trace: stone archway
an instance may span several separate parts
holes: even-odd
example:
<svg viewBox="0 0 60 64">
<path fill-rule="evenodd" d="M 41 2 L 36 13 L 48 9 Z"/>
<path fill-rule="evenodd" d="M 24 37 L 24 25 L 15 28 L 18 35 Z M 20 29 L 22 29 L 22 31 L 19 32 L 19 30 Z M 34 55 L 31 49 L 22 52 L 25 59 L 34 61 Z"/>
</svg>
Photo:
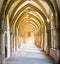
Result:
<svg viewBox="0 0 60 64">
<path fill-rule="evenodd" d="M 37 11 L 31 15 L 31 14 L 28 14 L 33 17 L 34 21 L 31 22 L 32 23 L 32 25 L 34 25 L 32 26 L 33 27 L 33 26 L 36 27 L 37 24 L 39 25 L 38 22 L 35 22 L 39 20 L 40 22 L 43 23 L 43 24 L 40 24 L 43 25 L 43 27 L 44 29 L 42 30 L 42 28 L 40 28 L 41 30 L 37 32 L 42 32 L 42 33 L 40 33 L 40 35 L 41 37 L 40 37 L 42 39 L 41 42 L 47 42 L 47 43 L 41 43 L 42 46 L 41 46 L 44 49 L 44 51 L 46 51 L 46 52 L 49 53 L 50 56 L 53 58 L 55 61 L 57 61 L 57 59 L 55 59 L 57 57 L 58 54 L 56 53 L 56 50 L 58 50 L 58 44 L 57 43 L 58 43 L 58 32 L 57 32 L 58 31 L 57 28 L 59 27 L 57 25 L 58 25 L 58 18 L 57 18 L 58 16 L 57 16 L 58 10 L 57 11 L 56 2 L 55 1 L 53 2 L 53 1 L 46 1 L 46 0 L 44 0 L 44 4 L 48 5 L 48 7 L 51 9 L 51 11 L 49 11 L 49 15 L 44 13 L 48 11 L 45 11 L 46 10 L 46 8 L 44 8 L 43 4 L 42 4 L 42 2 L 38 3 L 38 1 L 35 0 L 32 2 L 36 4 L 37 3 L 37 6 L 36 6 L 30 3 L 30 4 L 27 2 L 28 4 L 26 5 L 26 6 L 23 6 L 21 9 L 18 10 L 18 11 L 23 11 L 25 9 L 26 10 L 25 8 L 27 7 L 27 5 L 30 7 L 31 6 L 33 11 Z M 17 29 L 17 31 L 16 30 L 18 23 L 20 23 L 20 21 L 18 21 L 18 22 L 16 21 L 18 19 L 18 16 L 20 15 L 20 12 L 15 11 L 17 10 L 17 6 L 16 6 L 16 9 L 14 8 L 14 10 L 13 9 L 11 14 L 12 17 L 9 17 L 11 9 L 12 9 L 14 4 L 17 3 L 16 5 L 18 5 L 18 7 L 20 6 L 18 4 L 19 1 L 17 2 L 17 1 L 14 1 L 13 0 L 9 2 L 8 1 L 4 1 L 4 3 L 3 3 L 2 11 L 1 11 L 1 19 L 0 19 L 1 20 L 1 23 L 0 23 L 1 25 L 0 26 L 1 26 L 1 30 L 0 31 L 1 31 L 1 36 L 2 38 L 1 38 L 1 44 L 3 47 L 4 48 L 4 46 L 3 46 L 5 42 L 2 41 L 5 39 L 3 38 L 4 36 L 3 35 L 5 33 L 5 31 L 7 31 L 7 42 L 8 42 L 7 44 L 8 44 L 8 48 L 7 49 L 8 50 L 9 54 L 7 55 L 9 57 L 10 56 L 10 53 L 12 50 L 13 47 L 15 49 L 16 46 L 15 46 L 16 44 L 15 43 L 16 43 L 16 39 L 18 42 L 19 38 L 17 40 L 16 35 L 18 37 L 19 34 L 19 31 L 20 29 Z M 3 26 L 5 22 L 9 22 L 9 23 L 7 23 L 7 26 L 8 27 L 7 30 L 4 29 L 5 26 Z M 14 27 L 12 27 L 13 26 L 13 23 L 16 23 L 17 22 L 17 25 L 15 25 L 15 28 Z M 13 21 L 12 21 L 12 26 L 11 26 L 11 24 L 10 24 L 10 20 L 12 20 L 13 19 Z M 25 23 L 23 23 L 24 28 L 27 25 Z M 44 21 L 42 21 L 39 19 L 39 17 L 42 19 L 43 18 Z M 22 21 L 21 18 L 24 18 L 24 16 L 21 16 L 20 20 Z M 21 1 L 21 5 L 23 5 L 22 3 L 24 3 L 25 1 L 23 2 Z M 6 20 L 6 15 L 8 16 L 8 19 Z M 35 21 L 35 18 L 34 17 L 36 17 L 37 20 Z M 47 35 L 47 41 L 45 39 Z M 2 52 L 3 54 L 2 55 L 6 53 Z M 37 30 L 35 28 L 31 28 Z M 35 13 L 38 12 L 37 14 L 35 14 Z M 40 16 L 39 14 L 41 14 L 41 17 Z M 48 45 L 45 47 L 46 44 Z M 41 9 L 39 7 L 42 7 Z M 11 37 L 11 40 L 10 40 L 10 37 Z M 48 52 L 47 52 L 47 49 L 48 49 Z M 42 11 L 43 9 L 44 11 Z M 21 14 L 23 13 L 21 12 Z M 25 16 L 27 16 L 27 14 Z M 44 18 L 44 16 L 46 17 Z M 33 24 L 32 22 L 34 22 Z M 15 30 L 13 30 L 14 28 Z M 37 33 L 38 35 L 39 33 Z M 41 36 L 41 34 L 43 35 Z M 55 7 L 56 7 L 56 10 Z M 26 20 L 25 20 L 26 23 Z M 45 24 L 45 27 L 44 24 Z M 57 36 L 57 39 L 56 36 Z M 53 54 L 53 57 L 52 54 Z M 10 6 L 8 7 L 8 6 Z M 14 15 L 15 14 L 15 16 Z M 11 19 L 11 18 L 13 18 Z M 20 28 L 21 26 L 19 28 Z M 46 26 L 48 26 L 46 27 Z M 47 29 L 47 28 L 49 28 Z M 13 31 L 15 31 L 13 32 Z M 17 32 L 18 31 L 18 33 Z M 2 32 L 4 32 L 2 33 Z M 12 40 L 14 40 L 12 41 Z M 4 43 L 2 44 L 2 43 Z M 12 43 L 14 43 L 12 44 Z M 3 51 L 3 49 L 2 50 Z M 40 5 L 39 4 L 40 4 Z M 42 5 L 41 5 L 42 4 Z M 10 9 L 11 8 L 11 9 Z M 23 9 L 24 8 L 24 9 Z M 14 12 L 14 13 L 13 13 Z M 35 15 L 34 14 L 35 14 Z M 36 16 L 35 16 L 36 15 Z M 38 15 L 38 16 L 37 16 Z M 48 16 L 47 15 L 48 15 Z M 38 17 L 39 16 L 39 17 Z M 42 18 L 41 17 L 42 17 Z M 26 18 L 25 18 L 26 19 Z M 49 18 L 49 19 L 48 19 Z M 24 25 L 25 25 L 25 26 Z M 11 26 L 11 27 L 10 26 Z M 22 29 L 22 28 L 21 28 Z M 45 29 L 46 28 L 46 29 Z M 21 31 L 22 32 L 22 31 Z M 3 36 L 3 37 L 2 36 Z M 56 42 L 57 42 L 57 43 Z M 55 50 L 55 51 L 54 51 Z M 54 54 L 53 54 L 54 53 Z M 56 57 L 55 57 L 56 56 Z"/>
</svg>

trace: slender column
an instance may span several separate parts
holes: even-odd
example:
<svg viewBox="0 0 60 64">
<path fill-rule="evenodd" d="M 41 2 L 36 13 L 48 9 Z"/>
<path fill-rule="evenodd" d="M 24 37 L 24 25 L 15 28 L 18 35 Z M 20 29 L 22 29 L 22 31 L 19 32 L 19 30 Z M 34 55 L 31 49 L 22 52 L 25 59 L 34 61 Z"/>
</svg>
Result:
<svg viewBox="0 0 60 64">
<path fill-rule="evenodd" d="M 44 47 L 42 46 L 44 46 L 43 37 L 43 31 L 42 29 L 41 36 L 41 45 L 42 51 Z"/>
<path fill-rule="evenodd" d="M 45 46 L 47 46 L 47 32 L 45 27 Z"/>
<path fill-rule="evenodd" d="M 42 31 L 40 35 L 41 35 L 41 49 L 42 47 Z"/>
<path fill-rule="evenodd" d="M 7 31 L 7 57 L 10 57 L 10 33 L 11 32 Z"/>
<path fill-rule="evenodd" d="M 15 50 L 15 33 L 14 35 L 14 52 Z"/>
<path fill-rule="evenodd" d="M 41 49 L 41 34 L 40 36 L 41 32 L 40 31 L 39 36 L 39 46 Z"/>
<path fill-rule="evenodd" d="M 48 53 L 47 50 L 47 42 L 48 44 L 47 39 L 48 41 L 47 35 L 46 26 L 45 28 L 45 38 L 44 49 L 45 52 Z"/>
<path fill-rule="evenodd" d="M 5 57 L 5 31 L 4 26 L 5 28 L 4 20 L 2 20 L 2 28 L 0 29 L 1 39 L 1 43 L 0 41 L 1 45 L 1 63 L 3 64 Z"/>
<path fill-rule="evenodd" d="M 52 24 L 48 23 L 49 27 L 48 25 L 47 32 L 47 39 L 48 37 L 47 42 L 47 51 L 48 53 L 46 54 L 50 54 L 51 42 L 51 31 L 50 27 L 51 29 L 51 25 Z"/>
<path fill-rule="evenodd" d="M 60 64 L 60 28 L 59 26 L 58 32 L 58 36 L 59 40 L 58 45 L 58 64 Z"/>
<path fill-rule="evenodd" d="M 9 19 L 7 15 L 7 57 L 10 57 L 10 36 L 9 25 Z"/>
<path fill-rule="evenodd" d="M 19 45 L 18 43 L 18 48 L 20 48 L 21 43 L 21 39 L 22 38 L 18 37 L 18 41 Z"/>
<path fill-rule="evenodd" d="M 10 35 L 10 55 L 12 56 L 14 52 L 14 48 L 13 50 L 14 46 L 13 47 L 14 43 L 13 39 L 14 41 L 13 32 L 11 32 Z"/>
<path fill-rule="evenodd" d="M 15 48 L 17 51 L 18 47 L 18 30 L 16 29 L 15 41 Z"/>
<path fill-rule="evenodd" d="M 40 32 L 39 34 L 39 48 L 40 46 Z"/>
<path fill-rule="evenodd" d="M 59 55 L 58 46 L 59 46 L 58 41 L 58 34 L 59 36 L 58 32 L 60 32 L 56 29 L 58 29 L 58 22 L 57 17 L 55 21 L 52 17 L 51 28 L 51 47 L 55 52 L 55 60 L 57 63 Z"/>
<path fill-rule="evenodd" d="M 58 64 L 60 64 L 60 11 L 57 13 L 59 14 L 58 17 L 58 24 L 57 22 L 58 26 L 58 31 L 57 29 L 58 37 Z"/>
<path fill-rule="evenodd" d="M 43 38 L 44 40 L 43 33 L 42 31 L 42 51 L 44 47 L 43 48 L 44 45 Z"/>
<path fill-rule="evenodd" d="M 18 48 L 18 29 L 17 31 L 17 50 Z"/>
<path fill-rule="evenodd" d="M 5 58 L 5 33 L 3 31 L 1 34 L 2 39 L 1 43 L 2 41 L 1 46 L 1 58 L 2 64 Z"/>
<path fill-rule="evenodd" d="M 45 29 L 44 27 L 43 34 L 43 49 L 44 51 L 45 39 Z"/>
<path fill-rule="evenodd" d="M 0 30 L 0 64 L 1 64 L 1 46 L 2 42 L 1 41 L 2 41 L 1 34 L 1 28 Z"/>
<path fill-rule="evenodd" d="M 10 28 L 14 27 L 13 28 L 12 32 L 13 30 L 13 43 L 14 53 L 16 49 L 15 43 L 16 45 L 16 36 L 15 27 L 11 26 L 13 27 Z"/>
<path fill-rule="evenodd" d="M 47 47 L 48 49 L 47 48 L 48 53 L 46 54 L 50 54 L 50 50 L 51 44 L 51 34 L 49 29 L 47 33 L 47 39 L 48 37 L 47 42 Z"/>
<path fill-rule="evenodd" d="M 15 52 L 17 49 L 17 45 L 16 47 L 17 44 L 17 40 L 16 35 L 15 33 Z"/>
</svg>

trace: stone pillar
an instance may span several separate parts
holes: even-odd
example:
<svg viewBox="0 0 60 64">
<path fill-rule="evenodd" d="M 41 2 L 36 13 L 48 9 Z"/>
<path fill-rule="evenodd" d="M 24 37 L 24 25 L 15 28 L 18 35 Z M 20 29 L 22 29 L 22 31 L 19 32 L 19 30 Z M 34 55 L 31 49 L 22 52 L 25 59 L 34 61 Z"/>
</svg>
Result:
<svg viewBox="0 0 60 64">
<path fill-rule="evenodd" d="M 7 57 L 10 57 L 10 30 L 9 23 L 9 19 L 7 15 Z"/>
<path fill-rule="evenodd" d="M 10 33 L 11 32 L 7 31 L 7 57 L 10 57 Z"/>
<path fill-rule="evenodd" d="M 17 45 L 17 41 L 16 34 L 15 35 L 15 43 L 14 41 L 15 45 L 15 51 L 17 50 L 17 46 L 16 45 Z"/>
<path fill-rule="evenodd" d="M 15 50 L 19 49 L 18 48 L 18 30 L 16 30 L 15 39 Z"/>
<path fill-rule="evenodd" d="M 58 64 L 60 64 L 60 10 L 58 13 L 58 31 L 57 29 L 58 35 Z"/>
<path fill-rule="evenodd" d="M 1 53 L 1 64 L 3 64 L 5 57 L 5 32 L 6 34 L 5 27 L 5 22 L 4 24 L 5 20 L 2 20 L 2 25 L 0 31 L 0 36 L 1 40 L 0 38 L 1 42 L 0 40 L 1 45 L 0 43 L 1 47 L 1 50 L 0 48 L 1 51 L 0 50 Z"/>
<path fill-rule="evenodd" d="M 43 49 L 44 51 L 45 41 L 45 29 L 44 27 L 43 34 Z"/>
<path fill-rule="evenodd" d="M 50 54 L 51 42 L 51 24 L 52 23 L 48 22 L 47 31 L 47 39 L 48 37 L 47 42 L 47 54 Z M 50 21 L 50 20 L 49 19 L 49 21 Z"/>
<path fill-rule="evenodd" d="M 3 64 L 5 57 L 5 32 L 3 30 L 1 33 L 1 63 Z"/>
<path fill-rule="evenodd" d="M 40 39 L 41 44 L 41 49 L 42 47 L 42 31 L 40 32 L 41 34 L 40 33 L 41 41 Z"/>
<path fill-rule="evenodd" d="M 41 34 L 41 48 L 43 51 L 44 47 L 44 31 L 42 29 Z"/>
<path fill-rule="evenodd" d="M 17 50 L 18 48 L 18 29 L 17 32 L 17 37 L 16 35 L 17 39 Z"/>
<path fill-rule="evenodd" d="M 51 44 L 51 32 L 50 28 L 48 29 L 47 30 L 47 54 L 50 54 L 50 50 Z M 48 27 L 49 27 L 49 26 L 48 25 Z"/>
<path fill-rule="evenodd" d="M 14 33 L 13 39 L 14 43 L 13 41 L 14 45 L 14 53 L 15 51 L 15 35 Z"/>
<path fill-rule="evenodd" d="M 39 46 L 41 49 L 41 40 L 40 37 L 41 39 L 41 34 L 39 30 Z"/>
<path fill-rule="evenodd" d="M 18 37 L 18 48 L 20 48 L 21 44 L 21 39 L 22 38 Z"/>
<path fill-rule="evenodd" d="M 16 48 L 15 43 L 16 45 L 16 36 L 15 27 L 16 26 L 11 26 L 11 28 L 13 27 L 13 29 L 10 30 L 12 31 L 12 35 L 13 45 L 13 50 L 15 53 Z"/>
<path fill-rule="evenodd" d="M 47 54 L 47 42 L 48 44 L 47 39 L 48 41 L 47 35 L 46 26 L 45 29 L 45 41 L 44 46 L 44 50 Z"/>
<path fill-rule="evenodd" d="M 42 45 L 42 51 L 44 48 L 44 40 L 43 42 L 44 38 L 44 32 L 42 32 L 42 40 L 41 45 L 42 43 L 41 47 Z"/>
<path fill-rule="evenodd" d="M 10 55 L 12 56 L 14 52 L 14 35 L 12 31 L 10 34 Z"/>
<path fill-rule="evenodd" d="M 59 26 L 58 33 L 59 40 L 58 47 L 58 64 L 60 64 L 60 28 Z"/>
<path fill-rule="evenodd" d="M 1 64 L 1 46 L 2 42 L 1 41 L 2 41 L 1 34 L 1 29 L 0 31 L 0 64 Z"/>
</svg>

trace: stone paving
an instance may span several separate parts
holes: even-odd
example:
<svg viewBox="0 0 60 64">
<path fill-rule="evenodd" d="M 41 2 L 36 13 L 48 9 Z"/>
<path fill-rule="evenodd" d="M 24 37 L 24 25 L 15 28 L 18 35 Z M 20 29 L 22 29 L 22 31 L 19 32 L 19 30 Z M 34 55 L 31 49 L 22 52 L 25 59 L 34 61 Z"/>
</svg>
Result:
<svg viewBox="0 0 60 64">
<path fill-rule="evenodd" d="M 5 60 L 5 64 L 54 64 L 53 60 L 51 60 L 51 58 L 45 54 L 42 50 L 38 48 L 33 44 L 32 45 L 30 44 L 22 44 L 24 45 L 20 45 L 22 46 L 13 54 L 14 55 L 9 58 Z"/>
</svg>

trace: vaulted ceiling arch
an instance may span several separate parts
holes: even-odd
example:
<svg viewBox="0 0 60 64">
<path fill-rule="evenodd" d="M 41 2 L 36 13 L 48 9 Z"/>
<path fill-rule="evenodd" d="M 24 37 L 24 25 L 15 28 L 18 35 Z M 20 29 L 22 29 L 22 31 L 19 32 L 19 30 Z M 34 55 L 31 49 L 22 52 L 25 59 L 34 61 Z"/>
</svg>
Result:
<svg viewBox="0 0 60 64">
<path fill-rule="evenodd" d="M 20 11 L 19 9 L 19 11 L 13 19 L 13 21 L 15 21 L 17 17 L 17 15 L 18 17 L 21 12 L 21 10 L 22 10 L 26 7 L 28 7 L 28 6 L 33 8 L 37 11 L 38 11 L 41 16 L 42 16 L 45 21 L 46 27 L 48 23 L 47 24 L 47 20 L 45 16 L 39 9 L 34 6 L 30 5 L 32 4 L 28 4 L 24 6 Z"/>
<path fill-rule="evenodd" d="M 6 15 L 7 15 L 11 7 L 14 3 L 18 1 L 19 0 L 10 0 L 8 4 L 7 3 L 6 12 L 5 10 Z M 53 6 L 51 2 L 53 1 L 47 0 L 43 0 L 43 3 L 44 1 L 47 5 L 48 3 L 48 5 L 53 13 L 55 14 L 54 11 L 55 11 Z M 21 5 L 19 4 L 23 4 L 26 0 L 20 0 L 20 1 L 17 6 L 16 6 L 14 10 L 15 10 L 16 12 L 16 9 Z M 38 4 L 37 0 L 32 0 L 34 1 Z M 12 17 L 14 12 L 13 10 L 13 12 L 11 16 Z M 41 1 L 42 1 L 42 0 L 38 0 Z"/>
<path fill-rule="evenodd" d="M 18 1 L 19 0 L 10 0 L 7 5 L 7 0 L 4 2 L 6 2 L 6 6 L 7 6 L 5 10 L 5 14 L 6 12 L 8 14 L 9 11 L 11 7 L 14 3 Z M 45 3 L 48 4 L 48 5 L 53 13 L 53 16 L 55 14 L 55 10 L 53 4 L 52 5 L 52 0 L 51 1 L 49 0 L 43 0 Z M 20 3 L 22 1 L 23 2 L 27 0 L 22 0 L 24 1 L 20 0 Z M 39 0 L 41 3 L 42 0 Z M 16 9 L 18 7 L 17 5 Z M 37 0 L 32 0 L 35 1 Z M 56 4 L 55 6 L 57 6 Z M 56 1 L 55 0 L 55 2 L 56 2 Z M 3 4 L 4 4 L 4 3 L 3 2 Z M 38 3 L 37 2 L 37 4 L 38 4 Z M 3 9 L 3 8 L 2 7 L 2 9 Z M 6 14 L 5 15 L 7 16 Z M 11 15 L 11 17 L 12 17 L 12 16 Z"/>
<path fill-rule="evenodd" d="M 27 28 L 28 30 L 29 27 L 27 26 L 28 24 L 27 22 L 26 26 L 24 25 L 25 29 L 24 27 L 22 31 L 22 27 L 20 30 L 20 28 L 18 29 L 19 33 L 20 34 L 26 31 Z M 36 33 L 37 28 L 32 24 L 30 23 L 30 28 L 34 33 Z"/>
<path fill-rule="evenodd" d="M 9 0 L 9 2 L 6 5 L 7 6 L 6 8 L 4 8 L 4 9 L 2 8 L 3 10 L 5 10 L 5 16 L 8 16 L 6 15 L 6 9 L 8 12 L 7 14 L 9 15 L 9 11 L 10 11 L 10 9 L 15 2 L 18 2 L 19 0 Z M 50 0 L 43 0 L 49 7 L 52 12 L 54 17 L 56 14 L 55 13 L 56 13 L 54 6 L 53 6 L 52 0 L 50 1 Z M 47 22 L 45 23 L 47 25 L 49 24 Z M 45 19 L 43 18 L 45 20 L 47 21 L 46 17 Z M 40 3 L 42 0 L 39 0 Z M 33 0 L 33 1 L 36 1 L 36 0 Z M 20 0 L 21 2 L 22 0 Z M 8 7 L 8 5 L 10 6 Z M 7 0 L 6 1 L 7 2 Z M 24 0 L 23 1 L 24 1 Z M 25 0 L 26 1 L 26 0 Z M 11 4 L 10 4 L 11 3 Z M 17 4 L 18 4 L 18 3 Z M 37 3 L 38 4 L 38 3 Z M 56 6 L 56 5 L 55 6 Z M 8 8 L 9 8 L 9 9 Z M 45 8 L 46 9 L 46 8 Z M 4 13 L 3 13 L 4 14 Z M 44 16 L 44 15 L 43 16 Z M 10 17 L 9 17 L 10 18 Z M 47 26 L 48 27 L 48 26 Z"/>
<path fill-rule="evenodd" d="M 17 28 L 18 30 L 19 26 L 24 25 L 24 23 L 30 23 L 30 22 L 34 24 L 36 27 L 37 25 L 37 29 L 40 28 L 40 25 L 36 23 L 33 19 L 30 19 L 28 22 L 26 18 L 25 20 L 24 18 L 23 23 L 20 23 Z"/>
<path fill-rule="evenodd" d="M 19 16 L 19 18 L 17 19 L 17 21 L 13 22 L 16 23 L 17 26 L 21 22 L 21 18 L 23 20 L 23 18 L 30 14 L 31 16 L 30 17 L 34 17 L 37 18 L 39 20 L 39 24 L 43 24 L 43 20 L 41 19 L 41 17 L 38 17 L 39 15 L 37 15 L 38 12 L 37 13 L 35 13 L 35 16 L 34 16 L 34 14 L 28 13 L 24 11 L 24 12 L 21 12 L 20 16 Z M 36 17 L 35 16 L 36 16 Z M 37 17 L 38 17 L 38 18 Z M 41 21 L 41 22 L 40 22 Z"/>
<path fill-rule="evenodd" d="M 38 19 L 38 18 L 31 14 L 27 14 L 30 16 L 28 18 L 26 14 L 24 15 L 22 14 L 23 17 L 19 17 L 19 18 L 16 23 L 16 25 L 17 27 L 19 23 L 23 23 L 23 18 L 24 20 L 27 19 L 27 22 L 29 18 L 33 19 L 31 18 L 35 19 L 36 23 L 40 23 L 38 24 L 41 25 L 43 24 L 40 22 L 43 22 Z"/>
<path fill-rule="evenodd" d="M 14 9 L 12 14 L 11 17 L 14 16 L 15 13 L 18 8 L 23 4 L 25 4 L 23 3 L 27 1 L 25 0 L 21 1 L 23 0 L 21 0 L 16 6 Z M 11 7 L 13 6 L 14 2 L 13 0 L 11 1 L 10 1 L 6 9 L 6 15 L 7 15 Z M 44 11 L 46 14 L 47 15 L 46 11 L 44 7 L 39 1 L 33 0 L 33 2 L 34 2 L 40 6 L 43 12 Z M 16 0 L 14 1 L 17 2 Z M 10 4 L 10 5 L 9 6 L 9 4 Z M 11 19 L 11 18 L 10 17 L 10 19 Z"/>
<path fill-rule="evenodd" d="M 30 26 L 28 25 L 32 25 L 29 27 L 31 27 L 35 30 L 33 31 L 38 30 L 39 30 L 37 26 L 33 23 L 32 22 L 28 23 L 30 22 L 26 22 L 21 26 L 19 26 L 18 31 L 21 31 L 23 29 L 24 32 L 24 28 L 28 26 L 26 25 Z"/>
</svg>

